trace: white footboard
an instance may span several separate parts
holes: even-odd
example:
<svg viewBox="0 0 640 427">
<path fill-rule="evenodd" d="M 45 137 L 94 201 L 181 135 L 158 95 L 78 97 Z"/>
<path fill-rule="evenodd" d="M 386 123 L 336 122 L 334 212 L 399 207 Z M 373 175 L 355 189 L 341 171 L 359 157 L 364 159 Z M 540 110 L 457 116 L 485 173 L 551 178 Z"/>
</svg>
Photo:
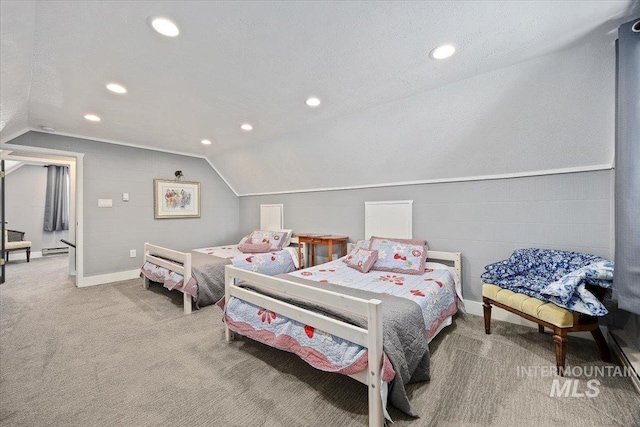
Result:
<svg viewBox="0 0 640 427">
<path fill-rule="evenodd" d="M 176 272 L 180 274 L 184 277 L 184 286 L 191 277 L 191 253 L 185 253 L 154 245 L 145 242 L 144 247 L 144 262 L 149 262 Z M 192 297 L 183 291 L 184 314 L 190 314 L 192 311 Z M 148 279 L 144 276 L 144 287 L 148 289 Z"/>
<path fill-rule="evenodd" d="M 382 319 L 382 302 L 376 299 L 366 300 L 304 285 L 287 280 L 243 270 L 227 265 L 225 269 L 225 302 L 233 296 L 326 332 L 368 348 L 368 366 L 366 372 L 352 377 L 368 386 L 369 418 L 369 426 L 383 427 L 384 421 L 383 408 L 380 391 L 383 350 Z M 367 327 L 363 328 L 352 325 L 286 302 L 235 285 L 236 280 L 249 283 L 255 288 L 317 304 L 323 305 L 349 312 L 367 319 Z M 225 325 L 225 333 L 227 341 L 233 338 L 232 332 Z"/>
</svg>

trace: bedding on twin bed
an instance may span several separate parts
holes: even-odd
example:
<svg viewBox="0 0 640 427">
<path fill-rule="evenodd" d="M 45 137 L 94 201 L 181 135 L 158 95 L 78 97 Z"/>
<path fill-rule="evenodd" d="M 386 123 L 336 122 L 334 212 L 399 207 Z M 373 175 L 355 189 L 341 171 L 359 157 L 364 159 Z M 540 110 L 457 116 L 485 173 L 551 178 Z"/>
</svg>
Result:
<svg viewBox="0 0 640 427">
<path fill-rule="evenodd" d="M 404 387 L 407 383 L 429 379 L 429 360 L 428 343 L 440 329 L 451 323 L 451 316 L 459 309 L 464 309 L 458 278 L 453 269 L 439 263 L 427 263 L 423 274 L 417 275 L 374 270 L 364 273 L 350 267 L 341 259 L 314 267 L 278 276 L 286 279 L 366 299 L 382 299 L 383 315 L 384 351 L 382 380 L 391 382 L 389 393 L 390 402 L 399 409 L 412 416 L 417 416 L 408 400 Z M 360 346 L 236 298 L 231 298 L 225 308 L 225 322 L 229 328 L 240 334 L 280 349 L 294 353 L 313 366 L 322 370 L 350 375 L 366 369 L 367 349 Z M 331 311 L 329 307 L 308 307 L 365 327 L 361 319 Z"/>
<path fill-rule="evenodd" d="M 226 245 L 228 246 L 211 247 L 192 250 L 192 275 L 185 285 L 183 276 L 175 272 L 146 261 L 141 271 L 149 280 L 162 283 L 168 290 L 179 290 L 192 296 L 198 308 L 219 302 L 224 296 L 225 280 L 224 266 L 230 264 L 241 269 L 252 271 L 268 275 L 273 275 L 290 272 L 296 269 L 297 254 L 291 247 L 276 251 L 261 253 L 244 253 L 239 250 L 237 245 Z"/>
</svg>

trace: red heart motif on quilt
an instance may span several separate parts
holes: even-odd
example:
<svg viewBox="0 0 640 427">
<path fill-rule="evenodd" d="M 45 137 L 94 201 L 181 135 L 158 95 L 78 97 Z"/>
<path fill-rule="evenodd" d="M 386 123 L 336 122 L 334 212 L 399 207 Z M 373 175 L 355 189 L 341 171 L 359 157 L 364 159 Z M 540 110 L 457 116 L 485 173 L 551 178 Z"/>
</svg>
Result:
<svg viewBox="0 0 640 427">
<path fill-rule="evenodd" d="M 306 334 L 309 338 L 313 338 L 314 333 L 315 329 L 316 328 L 306 325 L 305 324 L 304 329 Z"/>
</svg>

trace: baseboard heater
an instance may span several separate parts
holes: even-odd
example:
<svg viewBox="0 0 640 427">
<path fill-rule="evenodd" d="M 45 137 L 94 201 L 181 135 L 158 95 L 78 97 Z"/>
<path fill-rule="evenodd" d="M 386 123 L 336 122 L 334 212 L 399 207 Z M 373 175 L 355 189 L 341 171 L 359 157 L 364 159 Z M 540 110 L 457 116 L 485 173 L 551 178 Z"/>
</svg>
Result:
<svg viewBox="0 0 640 427">
<path fill-rule="evenodd" d="M 627 368 L 632 382 L 636 389 L 640 394 L 640 351 L 631 342 L 631 341 L 623 331 L 618 329 L 609 329 L 609 343 L 611 348 L 620 360 L 624 368 Z"/>
<path fill-rule="evenodd" d="M 57 254 L 61 254 L 70 252 L 68 247 L 58 247 L 56 248 L 43 248 L 42 250 L 42 254 L 43 256 Z"/>
</svg>

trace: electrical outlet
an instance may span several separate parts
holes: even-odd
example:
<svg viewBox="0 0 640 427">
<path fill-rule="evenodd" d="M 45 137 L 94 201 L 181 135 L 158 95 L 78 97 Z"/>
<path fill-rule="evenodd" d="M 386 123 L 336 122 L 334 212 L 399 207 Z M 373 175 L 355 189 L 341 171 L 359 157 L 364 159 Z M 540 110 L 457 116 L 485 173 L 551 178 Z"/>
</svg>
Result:
<svg viewBox="0 0 640 427">
<path fill-rule="evenodd" d="M 131 258 L 135 258 L 136 256 L 136 251 L 137 250 L 134 249 L 130 250 L 130 256 Z"/>
</svg>

